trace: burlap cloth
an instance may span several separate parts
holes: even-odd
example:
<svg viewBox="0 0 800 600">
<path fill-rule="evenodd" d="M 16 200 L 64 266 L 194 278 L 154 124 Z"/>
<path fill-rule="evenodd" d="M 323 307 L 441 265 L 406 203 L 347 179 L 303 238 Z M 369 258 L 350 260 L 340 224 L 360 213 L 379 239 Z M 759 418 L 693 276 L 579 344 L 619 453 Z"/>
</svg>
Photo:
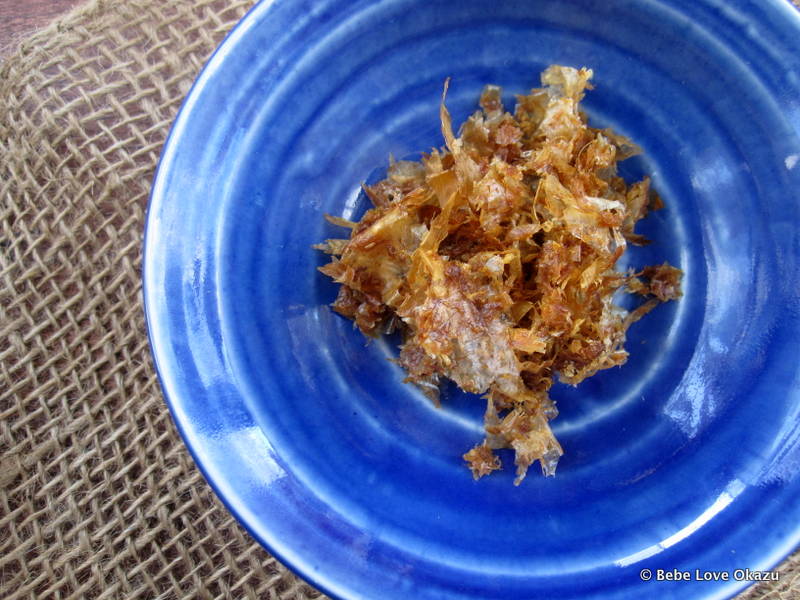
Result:
<svg viewBox="0 0 800 600">
<path fill-rule="evenodd" d="M 0 63 L 0 542 L 0 596 L 11 598 L 318 598 L 322 595 L 296 578 L 249 537 L 221 505 L 192 462 L 176 432 L 159 390 L 149 352 L 141 303 L 140 252 L 146 202 L 157 159 L 170 124 L 200 67 L 227 31 L 244 13 L 252 0 L 126 0 L 113 3 L 96 0 L 27 39 Z M 745 598 L 800 598 L 800 554 L 796 554 L 781 567 L 781 582 L 751 588 Z"/>
</svg>

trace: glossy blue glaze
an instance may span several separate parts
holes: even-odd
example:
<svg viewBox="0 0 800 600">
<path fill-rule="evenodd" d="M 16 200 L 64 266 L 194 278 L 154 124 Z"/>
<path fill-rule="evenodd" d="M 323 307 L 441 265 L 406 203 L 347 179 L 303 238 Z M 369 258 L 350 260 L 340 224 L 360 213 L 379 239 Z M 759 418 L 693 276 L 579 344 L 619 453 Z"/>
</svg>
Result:
<svg viewBox="0 0 800 600">
<path fill-rule="evenodd" d="M 145 302 L 156 365 L 175 421 L 206 477 L 230 509 L 258 540 L 297 572 L 335 597 L 376 599 L 515 599 L 721 598 L 735 594 L 746 582 L 641 582 L 640 569 L 722 570 L 770 568 L 800 543 L 800 350 L 800 198 L 800 18 L 784 0 L 451 1 L 393 0 L 374 2 L 278 0 L 257 5 L 216 52 L 185 102 L 163 153 L 149 208 L 144 260 Z M 336 287 L 315 270 L 326 261 L 310 245 L 342 234 L 322 219 L 324 213 L 356 218 L 366 208 L 358 184 L 392 155 L 400 156 L 442 145 L 437 113 L 443 80 L 452 76 L 448 103 L 456 123 L 473 111 L 483 83 L 502 84 L 508 100 L 538 84 L 538 72 L 551 63 L 593 67 L 596 87 L 585 99 L 591 121 L 626 133 L 646 150 L 622 168 L 628 177 L 649 173 L 668 206 L 641 224 L 654 244 L 631 252 L 630 265 L 669 261 L 685 270 L 684 299 L 661 307 L 630 330 L 628 365 L 599 374 L 576 388 L 553 387 L 561 414 L 553 426 L 565 450 L 556 478 L 543 478 L 533 469 L 521 486 L 513 487 L 511 468 L 475 483 L 459 457 L 482 437 L 482 401 L 449 388 L 442 409 L 434 409 L 387 359 L 397 352 L 391 339 L 370 343 L 328 308 Z"/>
</svg>

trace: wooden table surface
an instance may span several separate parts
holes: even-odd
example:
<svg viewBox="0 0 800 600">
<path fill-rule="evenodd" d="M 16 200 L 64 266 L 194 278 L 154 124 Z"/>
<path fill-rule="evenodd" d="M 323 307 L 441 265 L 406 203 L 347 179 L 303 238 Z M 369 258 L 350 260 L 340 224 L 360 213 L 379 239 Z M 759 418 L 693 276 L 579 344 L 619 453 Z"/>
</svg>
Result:
<svg viewBox="0 0 800 600">
<path fill-rule="evenodd" d="M 0 0 L 0 54 L 7 52 L 20 40 L 33 31 L 47 25 L 59 16 L 67 12 L 73 7 L 79 4 L 85 0 Z"/>
</svg>

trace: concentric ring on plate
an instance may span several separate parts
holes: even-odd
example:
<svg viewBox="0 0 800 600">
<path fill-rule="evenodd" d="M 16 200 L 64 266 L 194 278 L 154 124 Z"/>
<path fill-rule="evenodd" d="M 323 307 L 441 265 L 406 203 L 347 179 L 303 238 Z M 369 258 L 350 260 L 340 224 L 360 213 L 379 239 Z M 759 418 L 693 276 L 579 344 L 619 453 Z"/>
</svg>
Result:
<svg viewBox="0 0 800 600">
<path fill-rule="evenodd" d="M 703 2 L 677 9 L 672 2 L 641 2 L 620 12 L 602 2 L 577 0 L 565 3 L 504 3 L 338 2 L 261 4 L 249 14 L 212 59 L 183 107 L 162 157 L 149 212 L 145 259 L 145 292 L 150 332 L 159 373 L 176 422 L 212 485 L 250 531 L 288 564 L 328 592 L 344 597 L 484 598 L 509 597 L 619 598 L 641 593 L 640 568 L 764 569 L 798 543 L 797 354 L 792 340 L 800 333 L 800 295 L 790 276 L 798 273 L 798 182 L 800 141 L 798 18 L 775 0 L 743 12 L 746 2 Z M 538 73 L 551 62 L 594 68 L 596 88 L 585 98 L 590 120 L 619 130 L 644 147 L 645 155 L 624 166 L 630 178 L 649 173 L 668 206 L 641 223 L 654 243 L 630 258 L 639 265 L 667 260 L 686 271 L 685 298 L 661 308 L 630 330 L 628 364 L 571 388 L 553 388 L 562 415 L 552 424 L 566 452 L 555 478 L 530 477 L 517 489 L 509 472 L 473 483 L 459 456 L 480 438 L 481 401 L 452 392 L 438 411 L 413 388 L 402 384 L 389 341 L 367 344 L 361 335 L 327 309 L 336 292 L 314 268 L 322 262 L 310 245 L 334 234 L 322 214 L 358 215 L 360 182 L 389 159 L 441 145 L 437 113 L 442 82 L 452 76 L 448 105 L 457 123 L 473 110 L 483 83 L 503 85 L 507 102 L 537 84 Z M 745 582 L 704 582 L 688 587 L 660 582 L 664 597 L 702 598 L 735 592 Z"/>
</svg>

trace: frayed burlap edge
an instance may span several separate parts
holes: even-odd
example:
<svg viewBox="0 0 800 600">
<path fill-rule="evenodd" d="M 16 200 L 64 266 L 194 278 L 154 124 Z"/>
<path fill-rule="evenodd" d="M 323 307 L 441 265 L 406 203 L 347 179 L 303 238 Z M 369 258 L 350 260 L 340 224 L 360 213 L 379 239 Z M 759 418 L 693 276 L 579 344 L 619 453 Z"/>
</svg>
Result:
<svg viewBox="0 0 800 600">
<path fill-rule="evenodd" d="M 184 449 L 161 398 L 148 350 L 141 304 L 140 250 L 146 200 L 160 149 L 183 96 L 211 51 L 251 4 L 251 0 L 132 0 L 109 2 L 97 0 L 80 7 L 61 20 L 27 39 L 0 63 L 0 405 L 0 596 L 11 598 L 264 598 L 286 600 L 322 597 L 267 554 L 236 523 L 212 493 Z M 800 597 L 800 556 L 796 555 L 781 566 L 781 582 L 759 585 L 741 596 L 747 600 Z"/>
</svg>

